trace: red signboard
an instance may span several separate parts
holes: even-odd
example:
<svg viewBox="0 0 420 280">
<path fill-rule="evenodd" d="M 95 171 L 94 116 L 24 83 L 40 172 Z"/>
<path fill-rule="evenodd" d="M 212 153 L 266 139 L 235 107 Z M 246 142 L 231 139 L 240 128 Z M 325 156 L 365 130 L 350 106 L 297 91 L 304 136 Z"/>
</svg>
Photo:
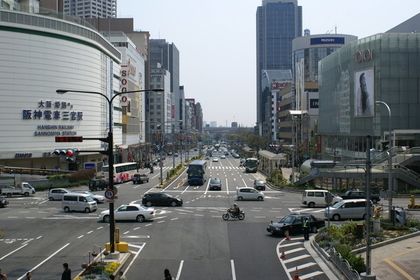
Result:
<svg viewBox="0 0 420 280">
<path fill-rule="evenodd" d="M 55 137 L 55 142 L 83 142 L 83 137 Z"/>
</svg>

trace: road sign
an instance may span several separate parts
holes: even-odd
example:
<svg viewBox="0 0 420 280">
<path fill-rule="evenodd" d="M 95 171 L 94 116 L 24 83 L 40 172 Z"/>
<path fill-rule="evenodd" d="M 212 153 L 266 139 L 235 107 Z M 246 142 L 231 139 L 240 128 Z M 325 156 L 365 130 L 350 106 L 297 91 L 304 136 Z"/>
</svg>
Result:
<svg viewBox="0 0 420 280">
<path fill-rule="evenodd" d="M 107 199 L 113 199 L 115 195 L 115 192 L 113 190 L 109 189 L 108 188 L 105 192 L 105 194 L 104 194 Z"/>
<path fill-rule="evenodd" d="M 83 137 L 55 137 L 55 142 L 83 142 Z"/>
<path fill-rule="evenodd" d="M 163 165 L 164 165 L 162 161 L 160 162 L 159 163 L 159 167 L 163 167 Z"/>
</svg>

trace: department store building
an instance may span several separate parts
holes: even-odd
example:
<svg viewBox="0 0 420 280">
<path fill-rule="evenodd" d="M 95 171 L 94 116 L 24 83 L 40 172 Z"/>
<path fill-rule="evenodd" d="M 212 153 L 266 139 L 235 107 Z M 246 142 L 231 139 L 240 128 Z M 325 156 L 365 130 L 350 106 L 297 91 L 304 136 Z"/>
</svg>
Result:
<svg viewBox="0 0 420 280">
<path fill-rule="evenodd" d="M 101 162 L 103 158 L 99 153 L 81 153 L 74 166 L 61 158 L 51 155 L 55 148 L 76 148 L 80 150 L 105 150 L 103 143 L 98 140 L 93 140 L 76 143 L 55 143 L 55 136 L 82 136 L 86 138 L 106 137 L 109 129 L 108 114 L 113 113 L 113 127 L 115 144 L 122 145 L 123 139 L 121 124 L 122 120 L 122 110 L 117 97 L 111 111 L 104 96 L 93 94 L 69 93 L 62 95 L 56 93 L 56 89 L 67 89 L 102 93 L 110 98 L 116 92 L 120 91 L 120 73 L 121 53 L 88 23 L 78 18 L 57 14 L 44 15 L 35 7 L 33 12 L 25 12 L 14 10 L 0 9 L 0 102 L 1 106 L 0 115 L 0 165 L 51 169 L 55 168 L 75 170 L 79 169 L 82 162 Z"/>
<path fill-rule="evenodd" d="M 382 141 L 387 140 L 391 131 L 393 141 L 391 146 L 408 148 L 420 146 L 420 33 L 383 33 L 374 35 L 348 43 L 320 61 L 319 68 L 319 128 L 317 136 L 318 152 L 326 155 L 335 156 L 338 160 L 362 159 L 366 157 L 366 136 L 370 135 L 372 139 L 372 147 L 378 150 L 382 150 Z"/>
</svg>

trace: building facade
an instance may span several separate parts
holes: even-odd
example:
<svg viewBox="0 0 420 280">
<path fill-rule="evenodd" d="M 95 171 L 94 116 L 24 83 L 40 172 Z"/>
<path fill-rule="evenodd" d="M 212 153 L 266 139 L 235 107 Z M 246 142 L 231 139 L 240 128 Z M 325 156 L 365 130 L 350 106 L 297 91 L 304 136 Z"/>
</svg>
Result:
<svg viewBox="0 0 420 280">
<path fill-rule="evenodd" d="M 69 15 L 78 16 L 82 18 L 116 18 L 117 12 L 117 0 L 92 0 L 88 1 L 82 0 L 58 0 L 63 2 L 63 12 Z"/>
<path fill-rule="evenodd" d="M 292 70 L 292 39 L 302 36 L 302 7 L 298 6 L 297 0 L 262 0 L 262 6 L 257 7 L 256 21 L 257 39 L 257 70 L 256 74 L 257 86 L 257 123 L 260 135 L 268 139 L 270 138 L 271 125 L 270 120 L 265 112 L 272 100 L 271 94 L 262 88 L 263 70 Z"/>
<path fill-rule="evenodd" d="M 76 170 L 82 168 L 83 162 L 102 162 L 103 157 L 98 153 L 81 153 L 76 163 L 68 163 L 61 157 L 52 156 L 53 149 L 75 148 L 82 150 L 104 150 L 104 144 L 99 141 L 87 141 L 75 143 L 55 143 L 55 136 L 81 136 L 89 138 L 106 137 L 110 124 L 113 128 L 115 144 L 121 145 L 123 140 L 121 124 L 122 120 L 120 100 L 115 99 L 112 110 L 108 108 L 108 103 L 104 97 L 96 94 L 76 93 L 57 94 L 56 89 L 65 89 L 98 92 L 110 98 L 120 90 L 120 73 L 121 53 L 88 23 L 84 25 L 41 14 L 2 9 L 0 9 L 0 58 L 1 62 L 0 67 L 0 98 L 2 109 L 0 113 L 0 129 L 2 133 L 0 137 L 0 165 L 19 166 L 37 168 L 43 167 Z M 111 112 L 114 124 L 107 123 Z"/>
<path fill-rule="evenodd" d="M 412 147 L 420 144 L 420 54 L 420 33 L 382 33 L 351 42 L 323 59 L 320 64 L 319 89 L 319 142 L 318 151 L 330 155 L 335 154 L 343 160 L 348 159 L 361 159 L 366 156 L 366 135 L 372 136 L 372 147 L 381 150 L 381 142 L 385 140 L 391 131 L 393 141 L 392 146 L 405 146 Z M 384 102 L 389 106 L 391 113 L 391 120 L 387 109 L 381 104 L 377 104 L 377 100 Z"/>
</svg>

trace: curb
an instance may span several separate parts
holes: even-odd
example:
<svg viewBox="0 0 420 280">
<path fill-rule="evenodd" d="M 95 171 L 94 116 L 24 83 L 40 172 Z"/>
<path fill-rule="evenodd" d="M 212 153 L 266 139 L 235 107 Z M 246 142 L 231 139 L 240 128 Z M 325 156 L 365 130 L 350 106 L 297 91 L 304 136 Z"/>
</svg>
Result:
<svg viewBox="0 0 420 280">
<path fill-rule="evenodd" d="M 373 249 L 388 245 L 396 242 L 414 237 L 420 235 L 420 231 L 416 232 L 408 234 L 394 238 L 381 242 L 376 243 L 371 245 L 370 248 Z M 362 253 L 366 251 L 366 247 L 362 247 L 351 251 L 353 253 L 358 254 Z"/>
</svg>

